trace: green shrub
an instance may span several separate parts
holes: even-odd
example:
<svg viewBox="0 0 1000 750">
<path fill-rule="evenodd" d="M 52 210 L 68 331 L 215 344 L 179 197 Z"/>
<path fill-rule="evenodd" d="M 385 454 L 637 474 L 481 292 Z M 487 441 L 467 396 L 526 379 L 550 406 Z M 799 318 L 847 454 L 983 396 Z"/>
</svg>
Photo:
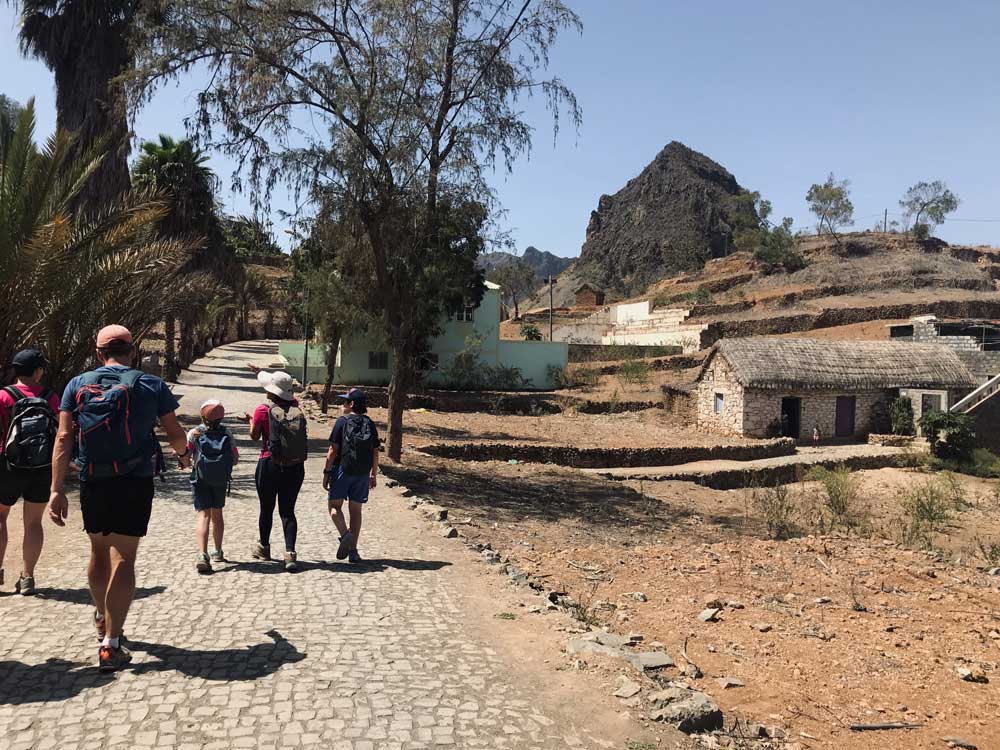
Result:
<svg viewBox="0 0 1000 750">
<path fill-rule="evenodd" d="M 699 285 L 696 290 L 683 294 L 682 299 L 686 302 L 697 304 L 708 304 L 713 301 L 713 297 L 709 290 L 703 285 Z"/>
<path fill-rule="evenodd" d="M 492 366 L 483 364 L 480 357 L 485 337 L 473 335 L 466 338 L 464 347 L 440 369 L 445 383 L 448 387 L 465 390 L 479 390 L 483 389 L 514 390 L 524 387 L 527 383 L 518 367 L 500 365 Z"/>
<path fill-rule="evenodd" d="M 890 406 L 890 414 L 892 434 L 899 435 L 906 435 L 911 436 L 915 434 L 914 414 L 911 399 L 902 396 L 895 399 Z"/>
<path fill-rule="evenodd" d="M 974 448 L 975 437 L 972 420 L 966 415 L 955 414 L 936 410 L 932 410 L 922 416 L 920 423 L 921 429 L 929 444 L 933 455 L 941 460 L 951 460 L 966 464 L 971 460 Z"/>
<path fill-rule="evenodd" d="M 839 465 L 831 469 L 820 466 L 813 467 L 806 475 L 806 481 L 816 481 L 822 485 L 824 505 L 830 517 L 831 526 L 841 525 L 850 529 L 860 525 L 864 516 L 858 507 L 860 480 L 847 466 Z"/>
<path fill-rule="evenodd" d="M 789 537 L 794 530 L 794 518 L 797 514 L 797 509 L 790 492 L 788 486 L 776 482 L 773 487 L 750 487 L 751 502 L 754 508 L 764 519 L 769 535 L 775 539 L 783 539 Z"/>
<path fill-rule="evenodd" d="M 637 385 L 644 385 L 648 383 L 650 379 L 651 369 L 649 363 L 643 360 L 630 359 L 623 360 L 618 372 L 618 376 L 622 383 Z"/>
<path fill-rule="evenodd" d="M 527 341 L 543 341 L 543 335 L 539 328 L 535 325 L 530 323 L 524 323 L 520 329 L 521 338 Z"/>
<path fill-rule="evenodd" d="M 918 482 L 900 492 L 900 503 L 902 508 L 901 527 L 902 542 L 912 545 L 930 546 L 933 539 L 933 534 L 943 529 L 951 515 L 954 500 L 949 497 L 949 488 L 938 477 Z"/>
<path fill-rule="evenodd" d="M 988 566 L 993 567 L 1000 567 L 1000 539 L 991 539 L 976 537 L 976 542 L 980 553 Z"/>
</svg>

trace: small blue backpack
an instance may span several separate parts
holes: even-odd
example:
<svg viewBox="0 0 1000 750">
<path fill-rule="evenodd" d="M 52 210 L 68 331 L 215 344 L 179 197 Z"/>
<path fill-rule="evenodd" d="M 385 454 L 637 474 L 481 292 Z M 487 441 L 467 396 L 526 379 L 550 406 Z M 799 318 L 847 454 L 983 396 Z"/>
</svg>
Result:
<svg viewBox="0 0 1000 750">
<path fill-rule="evenodd" d="M 226 487 L 230 484 L 234 464 L 234 460 L 231 434 L 223 427 L 219 426 L 205 431 L 197 439 L 198 458 L 193 469 L 193 479 L 215 487 Z"/>
</svg>

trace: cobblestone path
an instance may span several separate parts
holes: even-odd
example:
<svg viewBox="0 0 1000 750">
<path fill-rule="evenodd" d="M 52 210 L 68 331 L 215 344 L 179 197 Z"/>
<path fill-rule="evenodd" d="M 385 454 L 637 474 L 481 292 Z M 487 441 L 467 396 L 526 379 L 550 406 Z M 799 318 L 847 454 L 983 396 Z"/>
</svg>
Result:
<svg viewBox="0 0 1000 750">
<path fill-rule="evenodd" d="M 194 571 L 194 518 L 185 477 L 175 470 L 158 489 L 149 535 L 141 544 L 137 569 L 138 595 L 125 630 L 135 657 L 132 668 L 116 676 L 99 675 L 85 570 L 88 547 L 74 496 L 66 529 L 45 522 L 47 542 L 36 575 L 40 595 L 25 598 L 11 593 L 20 553 L 20 509 L 11 514 L 6 583 L 0 597 L 0 746 L 14 750 L 129 748 L 201 749 L 306 747 L 359 750 L 438 747 L 491 748 L 625 747 L 548 711 L 546 696 L 521 676 L 531 669 L 530 658 L 516 663 L 490 643 L 489 633 L 468 625 L 472 578 L 448 557 L 466 554 L 460 545 L 438 539 L 411 515 L 392 491 L 380 489 L 371 502 L 360 549 L 372 562 L 364 569 L 338 563 L 320 482 L 326 429 L 313 424 L 314 453 L 298 505 L 300 573 L 286 574 L 274 563 L 250 562 L 247 551 L 256 529 L 256 498 L 251 477 L 256 458 L 246 427 L 228 419 L 239 438 L 243 458 L 226 511 L 226 550 L 231 562 L 202 577 Z M 244 362 L 268 363 L 276 347 L 262 342 L 246 342 L 217 349 L 186 372 L 176 390 L 188 425 L 204 398 L 221 397 L 230 415 L 254 408 L 262 396 Z M 280 526 L 276 518 L 271 553 L 282 554 Z M 575 715 L 586 725 L 592 720 L 585 710 Z"/>
</svg>

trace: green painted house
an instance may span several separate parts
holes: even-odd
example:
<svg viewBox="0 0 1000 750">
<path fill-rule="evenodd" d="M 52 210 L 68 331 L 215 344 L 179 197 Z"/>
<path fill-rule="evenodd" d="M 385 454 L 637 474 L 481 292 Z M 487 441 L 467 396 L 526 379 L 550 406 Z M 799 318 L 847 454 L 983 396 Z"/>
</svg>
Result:
<svg viewBox="0 0 1000 750">
<path fill-rule="evenodd" d="M 441 369 L 466 347 L 468 338 L 477 337 L 482 339 L 480 362 L 486 366 L 517 367 L 528 382 L 527 389 L 543 390 L 556 388 L 551 376 L 552 367 L 565 369 L 568 357 L 568 344 L 564 342 L 540 342 L 500 339 L 499 334 L 501 303 L 499 286 L 486 281 L 486 290 L 479 306 L 465 306 L 453 312 L 443 326 L 441 334 L 432 340 L 428 360 L 424 363 L 426 383 L 438 386 L 447 386 Z M 342 384 L 359 385 L 385 385 L 389 382 L 393 359 L 388 347 L 369 338 L 351 336 L 341 340 L 337 358 L 335 381 Z M 314 345 L 309 348 L 308 379 L 313 382 L 325 381 L 326 345 Z M 300 378 L 303 358 L 303 343 L 286 341 L 280 344 L 280 351 L 290 372 Z"/>
</svg>

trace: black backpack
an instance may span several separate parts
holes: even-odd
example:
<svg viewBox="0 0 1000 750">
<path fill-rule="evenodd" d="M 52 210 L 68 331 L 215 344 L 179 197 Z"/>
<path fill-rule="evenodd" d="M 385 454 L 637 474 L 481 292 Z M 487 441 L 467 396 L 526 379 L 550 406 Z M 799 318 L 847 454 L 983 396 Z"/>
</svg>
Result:
<svg viewBox="0 0 1000 750">
<path fill-rule="evenodd" d="M 342 434 L 339 462 L 344 474 L 356 476 L 368 474 L 372 466 L 372 455 L 377 446 L 375 429 L 372 421 L 369 417 L 362 415 L 351 415 L 346 418 Z"/>
<path fill-rule="evenodd" d="M 298 406 L 274 404 L 269 408 L 269 431 L 268 448 L 273 462 L 282 466 L 302 464 L 308 458 L 307 422 L 303 412 Z"/>
<path fill-rule="evenodd" d="M 47 389 L 40 397 L 26 396 L 14 386 L 3 388 L 15 401 L 11 411 L 10 423 L 4 439 L 4 450 L 3 457 L 8 468 L 14 470 L 32 470 L 43 469 L 51 466 L 54 442 L 58 427 L 58 418 L 48 401 L 51 391 Z"/>
</svg>

